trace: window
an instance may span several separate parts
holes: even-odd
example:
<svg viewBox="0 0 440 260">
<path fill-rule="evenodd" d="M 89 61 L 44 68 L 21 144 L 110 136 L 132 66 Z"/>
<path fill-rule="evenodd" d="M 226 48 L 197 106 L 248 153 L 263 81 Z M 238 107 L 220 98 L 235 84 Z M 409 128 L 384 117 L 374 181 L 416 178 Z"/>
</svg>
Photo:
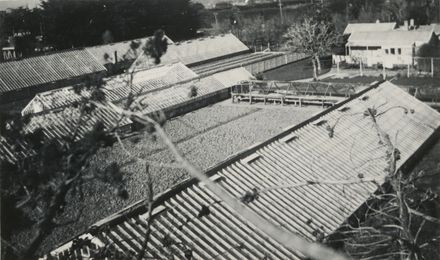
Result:
<svg viewBox="0 0 440 260">
<path fill-rule="evenodd" d="M 395 49 L 393 48 L 391 48 L 390 51 L 393 56 L 395 53 Z"/>
<path fill-rule="evenodd" d="M 385 49 L 385 53 L 388 54 L 389 54 L 389 50 L 387 49 Z"/>
<path fill-rule="evenodd" d="M 401 48 L 398 48 L 398 54 L 401 55 L 402 53 L 402 52 Z"/>
</svg>

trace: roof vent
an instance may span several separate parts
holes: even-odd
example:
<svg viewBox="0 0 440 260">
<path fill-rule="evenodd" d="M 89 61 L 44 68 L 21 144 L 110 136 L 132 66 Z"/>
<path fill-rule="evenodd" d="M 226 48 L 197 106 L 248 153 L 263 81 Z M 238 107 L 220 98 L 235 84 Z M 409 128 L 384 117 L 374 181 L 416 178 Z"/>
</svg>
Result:
<svg viewBox="0 0 440 260">
<path fill-rule="evenodd" d="M 214 175 L 208 178 L 212 181 L 212 182 L 217 183 L 221 181 L 225 180 L 225 177 L 221 175 L 217 174 Z M 203 182 L 201 182 L 200 185 L 201 187 L 205 187 L 203 186 L 207 185 Z"/>
<path fill-rule="evenodd" d="M 346 106 L 342 107 L 337 110 L 341 112 L 345 112 L 351 109 L 349 108 L 351 107 Z"/>
<path fill-rule="evenodd" d="M 327 122 L 328 121 L 324 119 L 319 121 L 318 121 L 313 124 L 316 126 L 321 126 L 326 124 Z"/>
<path fill-rule="evenodd" d="M 292 133 L 286 136 L 281 139 L 280 140 L 280 141 L 285 143 L 289 143 L 293 141 L 298 139 L 299 137 L 296 135 Z"/>
<path fill-rule="evenodd" d="M 167 207 L 162 205 L 158 205 L 160 206 L 155 207 L 153 210 L 151 215 L 152 217 L 159 214 L 167 209 Z M 139 217 L 142 219 L 148 220 L 149 212 L 148 214 L 148 210 L 146 213 L 140 215 Z"/>
<path fill-rule="evenodd" d="M 243 159 L 242 160 L 243 163 L 245 163 L 249 164 L 255 161 L 261 157 L 261 155 L 257 153 L 254 153 L 250 155 Z"/>
</svg>

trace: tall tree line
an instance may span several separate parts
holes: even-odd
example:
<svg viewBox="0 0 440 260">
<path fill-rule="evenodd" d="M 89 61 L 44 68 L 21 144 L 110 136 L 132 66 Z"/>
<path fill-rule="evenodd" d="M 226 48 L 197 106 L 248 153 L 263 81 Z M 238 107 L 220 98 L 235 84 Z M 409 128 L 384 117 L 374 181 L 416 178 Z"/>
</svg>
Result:
<svg viewBox="0 0 440 260">
<path fill-rule="evenodd" d="M 195 36 L 200 24 L 200 14 L 204 9 L 203 5 L 194 3 L 189 0 L 126 0 L 122 1 L 112 0 L 48 0 L 41 3 L 41 8 L 31 10 L 22 8 L 14 11 L 6 15 L 4 29 L 2 37 L 21 31 L 29 32 L 33 35 L 38 35 L 42 32 L 46 43 L 53 45 L 57 49 L 63 49 L 101 44 L 110 40 L 120 41 L 152 35 L 157 28 L 161 28 L 172 38 L 176 40 L 188 39 Z"/>
<path fill-rule="evenodd" d="M 370 22 L 379 19 L 382 21 L 395 21 L 401 23 L 405 20 L 414 19 L 417 24 L 429 24 L 435 22 L 440 22 L 439 0 L 329 0 L 329 8 L 333 13 L 342 15 L 347 20 L 351 21 Z"/>
</svg>

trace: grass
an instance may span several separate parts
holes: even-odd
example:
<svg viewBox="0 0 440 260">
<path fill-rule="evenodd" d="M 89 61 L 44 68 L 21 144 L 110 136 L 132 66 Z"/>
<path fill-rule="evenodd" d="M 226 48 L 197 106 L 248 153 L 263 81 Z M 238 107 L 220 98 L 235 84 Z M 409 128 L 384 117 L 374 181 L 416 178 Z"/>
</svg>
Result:
<svg viewBox="0 0 440 260">
<path fill-rule="evenodd" d="M 271 80 L 290 81 L 311 78 L 313 78 L 313 66 L 311 60 L 307 58 L 298 62 L 291 63 L 268 71 L 263 74 L 264 80 Z M 330 71 L 332 64 L 331 57 L 329 58 L 326 57 L 321 60 L 322 66 L 322 70 L 320 75 L 324 74 Z"/>
<path fill-rule="evenodd" d="M 402 77 L 397 77 L 392 80 L 394 84 L 402 86 L 423 87 L 430 87 L 428 88 L 435 87 L 440 88 L 440 83 L 439 85 L 440 80 L 439 78 L 425 77 L 411 77 L 409 78 L 400 76 Z M 374 81 L 382 80 L 384 78 L 381 76 L 355 76 L 357 77 L 337 78 L 327 78 L 321 81 L 329 82 L 346 83 L 364 83 L 368 84 Z M 388 78 L 389 81 L 392 78 Z"/>
</svg>

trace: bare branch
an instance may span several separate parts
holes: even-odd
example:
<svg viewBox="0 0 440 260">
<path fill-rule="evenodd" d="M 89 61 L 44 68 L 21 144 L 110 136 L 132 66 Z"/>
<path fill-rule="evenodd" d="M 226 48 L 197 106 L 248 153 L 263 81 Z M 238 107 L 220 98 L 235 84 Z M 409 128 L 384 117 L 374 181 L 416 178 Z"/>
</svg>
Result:
<svg viewBox="0 0 440 260">
<path fill-rule="evenodd" d="M 136 112 L 127 111 L 108 102 L 105 105 L 95 102 L 97 106 L 99 106 L 104 109 L 112 110 L 129 117 L 138 122 L 145 125 L 152 124 L 157 134 L 175 157 L 177 162 L 181 164 L 192 176 L 205 184 L 217 197 L 222 199 L 226 204 L 232 208 L 245 219 L 261 229 L 261 230 L 280 243 L 289 248 L 295 251 L 298 251 L 309 257 L 320 260 L 336 260 L 349 259 L 346 257 L 328 248 L 317 243 L 312 243 L 297 235 L 286 231 L 268 221 L 246 207 L 235 198 L 214 183 L 205 175 L 186 160 L 178 149 L 168 137 L 160 125 L 149 117 Z"/>
</svg>

